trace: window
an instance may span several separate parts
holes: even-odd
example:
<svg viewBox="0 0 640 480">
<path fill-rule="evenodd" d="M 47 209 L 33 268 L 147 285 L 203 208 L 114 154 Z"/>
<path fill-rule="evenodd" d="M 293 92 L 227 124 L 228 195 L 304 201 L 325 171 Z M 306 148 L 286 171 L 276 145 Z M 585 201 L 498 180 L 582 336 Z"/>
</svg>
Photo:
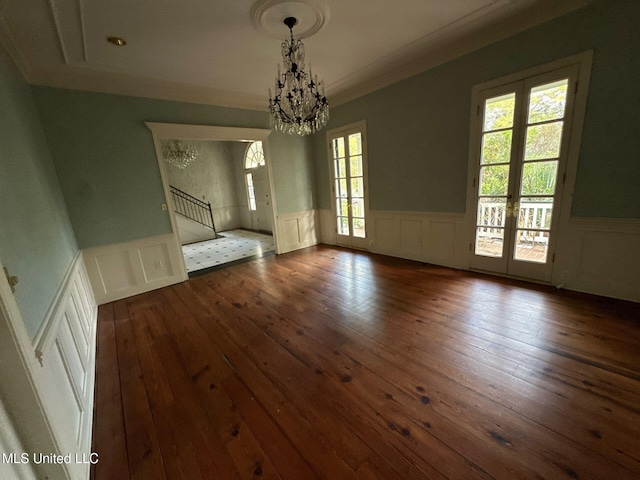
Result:
<svg viewBox="0 0 640 480">
<path fill-rule="evenodd" d="M 265 158 L 262 143 L 260 140 L 255 142 L 251 143 L 247 149 L 245 156 L 245 169 L 251 169 L 266 165 L 265 164 Z"/>
<path fill-rule="evenodd" d="M 255 191 L 253 181 L 253 177 L 252 173 L 247 173 L 246 175 L 247 191 L 249 203 L 249 209 L 252 211 L 256 211 L 256 206 Z"/>
</svg>

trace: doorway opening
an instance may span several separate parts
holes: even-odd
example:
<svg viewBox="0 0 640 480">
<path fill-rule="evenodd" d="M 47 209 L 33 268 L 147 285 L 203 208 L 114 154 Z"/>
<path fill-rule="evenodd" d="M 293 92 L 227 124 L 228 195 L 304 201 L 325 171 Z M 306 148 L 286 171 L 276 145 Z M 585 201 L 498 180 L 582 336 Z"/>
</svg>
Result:
<svg viewBox="0 0 640 480">
<path fill-rule="evenodd" d="M 184 264 L 184 279 L 237 263 L 276 253 L 276 233 L 273 228 L 274 210 L 271 173 L 267 138 L 269 130 L 148 123 L 153 135 L 167 201 L 166 205 L 171 221 L 173 232 Z M 195 158 L 185 166 L 165 161 L 164 151 L 174 141 L 179 141 L 185 149 L 195 151 Z M 247 181 L 247 171 L 251 171 L 253 183 L 250 190 Z M 250 170 L 246 168 L 250 157 L 257 165 Z"/>
</svg>

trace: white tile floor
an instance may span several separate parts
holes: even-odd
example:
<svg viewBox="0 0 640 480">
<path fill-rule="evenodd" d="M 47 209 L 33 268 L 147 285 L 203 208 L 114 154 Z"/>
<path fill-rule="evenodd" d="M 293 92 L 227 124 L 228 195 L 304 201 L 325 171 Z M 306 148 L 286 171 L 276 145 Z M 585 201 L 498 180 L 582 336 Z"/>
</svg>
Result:
<svg viewBox="0 0 640 480">
<path fill-rule="evenodd" d="M 275 250 L 274 240 L 273 236 L 237 229 L 220 233 L 217 239 L 182 246 L 187 271 L 191 272 L 208 268 L 266 253 Z"/>
</svg>

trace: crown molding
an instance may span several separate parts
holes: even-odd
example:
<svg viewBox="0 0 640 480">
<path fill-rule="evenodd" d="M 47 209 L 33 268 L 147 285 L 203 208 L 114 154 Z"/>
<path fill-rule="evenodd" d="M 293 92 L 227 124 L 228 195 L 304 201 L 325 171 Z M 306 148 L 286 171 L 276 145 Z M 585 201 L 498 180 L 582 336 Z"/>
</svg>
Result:
<svg viewBox="0 0 640 480">
<path fill-rule="evenodd" d="M 268 110 L 267 96 L 252 95 L 189 84 L 107 72 L 88 72 L 78 68 L 67 67 L 62 71 L 35 71 L 31 73 L 29 83 L 35 85 L 67 89 L 164 100 L 253 110 L 264 111 Z"/>
<path fill-rule="evenodd" d="M 502 40 L 555 18 L 591 4 L 594 0 L 546 0 L 542 3 L 533 4 L 534 0 L 515 0 L 502 11 L 501 21 L 496 23 L 502 28 L 496 28 L 496 24 L 489 25 L 454 41 L 450 39 L 456 35 L 456 29 L 448 29 L 440 34 L 436 42 L 429 49 L 420 49 L 418 43 L 397 51 L 393 55 L 397 57 L 396 61 L 383 66 L 381 61 L 371 65 L 326 87 L 331 106 L 338 106 L 460 57 Z M 517 11 L 516 6 L 523 3 L 532 4 L 528 9 Z M 481 20 L 483 16 L 478 16 L 466 22 L 467 26 Z"/>
</svg>

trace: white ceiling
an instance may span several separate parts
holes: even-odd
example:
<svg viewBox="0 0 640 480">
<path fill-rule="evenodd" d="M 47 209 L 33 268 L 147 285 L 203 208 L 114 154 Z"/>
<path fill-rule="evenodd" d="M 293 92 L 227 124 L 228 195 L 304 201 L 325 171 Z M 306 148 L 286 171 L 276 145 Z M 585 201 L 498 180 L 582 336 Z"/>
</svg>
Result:
<svg viewBox="0 0 640 480">
<path fill-rule="evenodd" d="M 303 18 L 293 32 L 308 30 L 317 19 L 313 15 L 321 11 L 325 23 L 319 31 L 304 40 L 308 62 L 325 83 L 330 105 L 336 105 L 587 4 L 588 0 L 284 0 L 0 0 L 0 38 L 29 83 L 58 87 L 259 109 L 266 109 L 268 88 L 273 85 L 280 56 L 280 44 L 288 35 L 288 28 L 280 23 L 279 16 L 292 13 Z M 251 14 L 252 8 L 264 7 L 262 28 L 257 28 Z M 124 47 L 113 46 L 104 40 L 111 35 L 122 37 L 128 42 Z"/>
</svg>

